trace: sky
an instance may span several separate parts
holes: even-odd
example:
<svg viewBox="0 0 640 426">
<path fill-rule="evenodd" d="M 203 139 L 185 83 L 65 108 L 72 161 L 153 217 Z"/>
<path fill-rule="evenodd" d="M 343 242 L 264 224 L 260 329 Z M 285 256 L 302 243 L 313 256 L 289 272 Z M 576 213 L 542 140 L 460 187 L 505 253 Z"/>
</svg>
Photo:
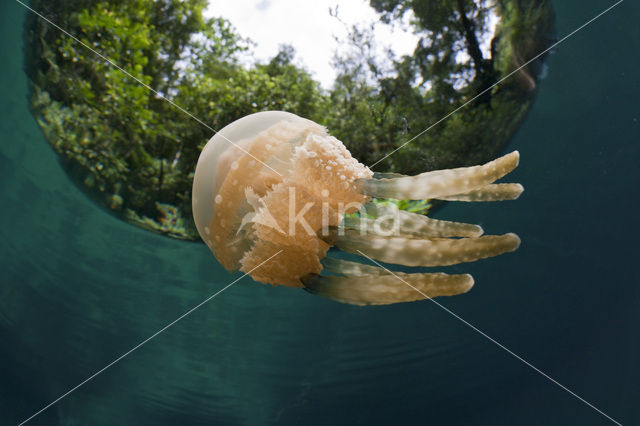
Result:
<svg viewBox="0 0 640 426">
<path fill-rule="evenodd" d="M 252 39 L 257 45 L 254 49 L 255 58 L 265 61 L 276 55 L 280 44 L 291 44 L 296 50 L 297 64 L 302 65 L 326 88 L 330 88 L 336 74 L 331 67 L 331 61 L 337 46 L 334 36 L 345 40 L 347 28 L 354 24 L 369 24 L 376 21 L 375 32 L 376 40 L 379 44 L 391 47 L 398 56 L 412 53 L 416 45 L 418 38 L 410 32 L 380 22 L 378 14 L 369 6 L 367 0 L 210 0 L 210 4 L 205 13 L 206 17 L 221 16 L 229 20 L 242 36 Z M 334 10 L 338 4 L 338 19 L 330 15 L 329 8 Z"/>
</svg>

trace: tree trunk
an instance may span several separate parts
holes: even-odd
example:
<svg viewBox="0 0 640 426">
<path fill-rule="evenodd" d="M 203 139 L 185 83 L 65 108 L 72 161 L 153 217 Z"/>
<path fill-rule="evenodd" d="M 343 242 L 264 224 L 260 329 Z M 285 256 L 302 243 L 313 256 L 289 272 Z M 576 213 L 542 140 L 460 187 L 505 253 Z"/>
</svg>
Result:
<svg viewBox="0 0 640 426">
<path fill-rule="evenodd" d="M 467 17 L 464 5 L 464 0 L 457 0 L 458 12 L 460 13 L 461 21 L 463 28 L 463 34 L 465 38 L 468 52 L 474 63 L 477 75 L 484 74 L 485 70 L 484 63 L 484 59 L 475 32 L 475 23 L 473 22 Z"/>
</svg>

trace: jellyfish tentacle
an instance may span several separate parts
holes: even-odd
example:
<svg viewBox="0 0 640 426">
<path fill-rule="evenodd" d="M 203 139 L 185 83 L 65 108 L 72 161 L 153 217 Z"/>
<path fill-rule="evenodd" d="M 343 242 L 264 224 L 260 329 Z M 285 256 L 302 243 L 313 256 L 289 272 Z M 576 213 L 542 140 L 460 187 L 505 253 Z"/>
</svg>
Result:
<svg viewBox="0 0 640 426">
<path fill-rule="evenodd" d="M 323 271 L 348 276 L 358 276 L 385 275 L 390 273 L 386 270 L 377 266 L 369 265 L 328 256 L 321 260 Z"/>
<path fill-rule="evenodd" d="M 461 274 L 451 275 L 443 273 L 428 273 L 418 274 L 388 273 L 379 275 L 333 276 L 310 275 L 302 279 L 306 290 L 316 295 L 322 296 L 339 302 L 357 305 L 380 305 L 414 301 L 441 296 L 449 296 L 461 294 L 470 290 L 475 282 L 470 274 Z"/>
<path fill-rule="evenodd" d="M 398 173 L 388 172 L 374 172 L 372 178 L 377 179 L 385 179 L 403 177 L 407 177 L 408 175 Z"/>
<path fill-rule="evenodd" d="M 389 216 L 389 221 L 379 221 L 383 216 L 377 219 L 373 219 L 362 217 L 345 217 L 338 227 L 372 235 L 391 236 L 389 235 L 399 236 L 407 238 L 414 238 L 431 237 L 435 238 L 456 237 L 477 237 L 483 234 L 483 229 L 478 225 L 432 219 L 426 216 L 405 212 L 406 214 L 398 214 L 398 216 Z"/>
<path fill-rule="evenodd" d="M 515 183 L 502 183 L 500 184 L 490 184 L 480 188 L 464 193 L 446 196 L 441 196 L 437 198 L 441 200 L 452 201 L 479 202 L 486 202 L 497 201 L 514 200 L 518 198 L 524 190 L 522 185 Z"/>
<path fill-rule="evenodd" d="M 414 176 L 376 179 L 372 178 L 359 179 L 355 181 L 355 187 L 357 191 L 365 195 L 374 197 L 404 199 L 427 199 L 444 197 L 469 192 L 492 183 L 510 172 L 517 167 L 519 160 L 519 151 L 515 151 L 483 165 L 451 169 L 439 170 L 424 173 Z"/>
<path fill-rule="evenodd" d="M 442 266 L 474 261 L 479 259 L 491 257 L 515 250 L 520 246 L 520 239 L 516 234 L 510 233 L 502 235 L 487 235 L 474 238 L 447 239 L 443 238 L 429 238 L 415 239 L 403 237 L 389 237 L 366 234 L 351 230 L 341 232 L 332 228 L 328 241 L 337 247 L 345 251 L 356 254 L 363 254 L 383 262 L 392 263 L 408 266 Z"/>
<path fill-rule="evenodd" d="M 369 203 L 365 206 L 366 213 L 373 215 L 377 220 L 386 216 L 398 221 L 398 230 L 400 235 L 410 235 L 436 237 L 477 237 L 485 233 L 480 225 L 434 219 L 424 215 L 401 210 L 394 206 L 380 206 L 373 203 Z M 367 230 L 375 229 L 375 227 L 369 226 Z"/>
</svg>

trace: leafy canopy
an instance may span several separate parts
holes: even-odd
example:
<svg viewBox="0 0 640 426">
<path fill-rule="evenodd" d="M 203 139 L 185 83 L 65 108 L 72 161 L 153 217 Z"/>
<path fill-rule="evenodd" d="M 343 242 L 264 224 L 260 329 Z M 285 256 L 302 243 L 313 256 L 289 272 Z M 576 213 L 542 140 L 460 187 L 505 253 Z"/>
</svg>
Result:
<svg viewBox="0 0 640 426">
<path fill-rule="evenodd" d="M 389 50 L 383 55 L 370 27 L 354 27 L 334 61 L 338 76 L 331 90 L 323 90 L 304 68 L 296 65 L 294 48 L 285 45 L 270 61 L 248 65 L 242 59 L 251 52 L 252 42 L 241 36 L 224 18 L 204 19 L 205 0 L 33 0 L 31 6 L 133 75 L 137 82 L 89 50 L 30 14 L 25 29 L 26 48 L 25 62 L 30 81 L 32 112 L 69 175 L 102 206 L 133 223 L 178 238 L 198 238 L 191 219 L 190 189 L 197 158 L 212 131 L 248 114 L 264 110 L 286 110 L 324 124 L 364 164 L 373 164 L 412 137 L 472 99 L 478 98 L 376 166 L 373 170 L 415 174 L 432 169 L 473 164 L 488 160 L 503 148 L 532 103 L 540 62 L 529 65 L 503 84 L 491 86 L 547 46 L 553 35 L 552 10 L 547 0 L 504 0 L 494 3 L 487 0 L 370 0 L 385 22 L 397 22 L 411 18 L 410 26 L 421 37 L 412 55 L 396 58 Z M 430 203 L 397 201 L 402 208 L 427 211 Z M 187 110 L 207 126 L 191 119 L 165 99 Z M 495 33 L 489 28 L 491 15 L 500 17 Z M 491 37 L 489 51 L 480 49 L 485 36 Z"/>
</svg>

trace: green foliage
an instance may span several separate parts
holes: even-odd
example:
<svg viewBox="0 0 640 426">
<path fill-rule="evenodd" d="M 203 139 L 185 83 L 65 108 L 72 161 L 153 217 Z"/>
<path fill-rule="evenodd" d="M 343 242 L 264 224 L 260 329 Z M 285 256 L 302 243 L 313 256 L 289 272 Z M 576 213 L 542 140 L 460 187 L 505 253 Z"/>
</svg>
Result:
<svg viewBox="0 0 640 426">
<path fill-rule="evenodd" d="M 543 0 L 506 0 L 496 4 L 482 0 L 450 0 L 434 2 L 427 0 L 369 0 L 386 22 L 402 19 L 409 11 L 413 12 L 413 29 L 421 37 L 412 55 L 399 58 L 382 58 L 375 54 L 375 42 L 367 29 L 354 28 L 349 41 L 351 49 L 336 58 L 339 74 L 336 87 L 331 94 L 332 103 L 339 106 L 327 119 L 327 124 L 346 145 L 355 156 L 366 164 L 373 164 L 410 140 L 409 144 L 376 165 L 375 170 L 414 174 L 430 170 L 471 165 L 489 160 L 504 147 L 521 122 L 533 100 L 537 78 L 542 60 L 523 69 L 514 78 L 493 86 L 517 67 L 546 48 L 550 44 L 553 31 L 553 18 L 550 2 Z M 500 18 L 487 55 L 480 48 L 480 35 L 490 34 L 489 18 L 492 12 Z M 428 128 L 427 132 L 413 139 L 418 134 Z"/>
<path fill-rule="evenodd" d="M 385 199 L 374 199 L 373 202 L 379 205 L 384 206 L 388 206 L 393 205 L 400 210 L 403 210 L 418 214 L 427 214 L 432 206 L 431 202 L 428 200 L 407 200 Z"/>
<path fill-rule="evenodd" d="M 171 100 L 211 127 L 218 128 L 249 113 L 271 109 L 287 110 L 316 119 L 324 101 L 319 85 L 306 71 L 292 64 L 294 52 L 286 45 L 271 62 L 247 68 L 239 64 L 238 55 L 248 50 L 251 43 L 236 33 L 229 22 L 220 18 L 205 20 L 201 17 L 206 0 L 83 1 L 34 1 L 33 8 L 46 11 L 62 27 L 78 38 L 82 44 L 55 31 L 39 20 L 31 19 L 27 26 L 27 43 L 36 47 L 25 60 L 32 85 L 31 105 L 38 122 L 69 173 L 102 205 L 138 225 L 179 238 L 195 238 L 197 234 L 191 221 L 190 192 L 194 168 L 201 149 L 211 135 L 208 128 L 186 117 L 183 112 L 165 100 Z M 133 75 L 133 79 L 107 61 L 105 57 Z M 59 7 L 65 11 L 64 15 L 51 12 Z M 86 46 L 96 50 L 102 57 L 90 51 Z"/>
<path fill-rule="evenodd" d="M 434 127 L 376 166 L 374 170 L 415 174 L 434 169 L 475 164 L 493 158 L 507 143 L 531 104 L 541 62 L 530 64 L 508 81 L 481 93 L 548 45 L 553 31 L 552 12 L 548 0 L 503 0 L 495 3 L 483 0 L 370 0 L 371 5 L 390 23 L 413 11 L 412 28 L 421 38 L 413 54 L 398 59 L 389 52 L 381 55 L 371 28 L 353 28 L 343 50 L 333 60 L 338 76 L 331 90 L 323 90 L 304 68 L 294 65 L 295 51 L 286 45 L 268 62 L 249 65 L 241 59 L 251 52 L 252 42 L 240 36 L 229 22 L 221 18 L 203 19 L 204 0 L 33 0 L 30 5 L 103 56 L 98 55 L 30 14 L 25 29 L 25 66 L 31 82 L 31 106 L 38 123 L 69 174 L 101 205 L 134 224 L 178 238 L 198 238 L 191 217 L 190 192 L 194 169 L 202 147 L 211 136 L 211 128 L 218 129 L 247 114 L 265 110 L 289 111 L 323 124 L 364 164 L 372 165 L 428 127 Z M 479 36 L 487 31 L 488 17 L 493 9 L 501 18 L 488 56 L 479 51 Z M 425 214 L 432 205 L 428 200 L 375 200 Z M 203 122 L 194 121 L 169 102 L 176 103 Z M 131 78 L 104 59 L 108 58 L 136 78 Z M 458 112 L 442 122 L 437 122 L 460 107 Z"/>
</svg>

